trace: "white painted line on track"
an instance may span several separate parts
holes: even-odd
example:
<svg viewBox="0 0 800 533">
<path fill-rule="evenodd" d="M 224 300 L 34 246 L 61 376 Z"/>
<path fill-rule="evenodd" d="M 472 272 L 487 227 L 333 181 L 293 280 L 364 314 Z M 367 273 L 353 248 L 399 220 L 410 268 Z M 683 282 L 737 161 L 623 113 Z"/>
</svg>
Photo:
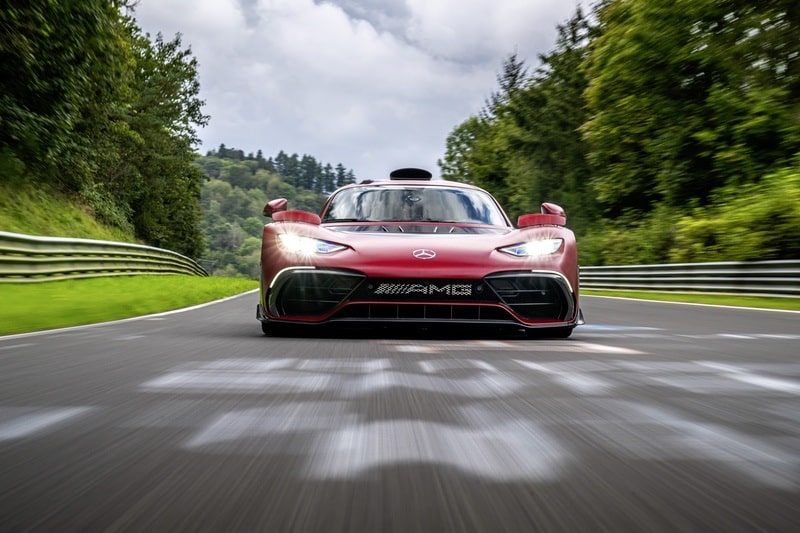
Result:
<svg viewBox="0 0 800 533">
<path fill-rule="evenodd" d="M 554 374 L 558 373 L 555 370 L 551 369 L 546 366 L 541 364 L 528 361 L 518 360 L 515 359 L 514 361 L 519 364 L 527 368 L 538 371 L 545 374 Z"/>
<path fill-rule="evenodd" d="M 31 436 L 61 422 L 78 416 L 92 409 L 91 407 L 71 407 L 69 408 L 49 408 L 45 409 L 33 408 L 0 408 L 0 415 L 5 419 L 9 414 L 11 418 L 0 423 L 0 441 L 16 439 Z"/>
<path fill-rule="evenodd" d="M 585 373 L 570 371 L 558 370 L 554 365 L 537 363 L 514 359 L 515 362 L 527 368 L 549 375 L 553 381 L 566 388 L 578 394 L 585 395 L 603 395 L 615 387 L 607 381 Z"/>
<path fill-rule="evenodd" d="M 397 345 L 393 347 L 395 351 L 403 353 L 424 353 L 426 354 L 439 353 L 439 350 L 436 348 L 431 346 L 417 345 Z"/>
<path fill-rule="evenodd" d="M 791 310 L 773 309 L 752 307 L 736 306 L 712 304 L 668 301 L 666 300 L 656 300 L 635 298 L 601 295 L 593 295 L 581 294 L 581 298 L 602 298 L 624 300 L 653 303 L 679 305 L 694 306 L 711 307 L 725 309 L 733 309 L 753 311 L 759 311 L 800 314 L 800 311 L 796 310 Z"/>
<path fill-rule="evenodd" d="M 733 429 L 711 423 L 696 422 L 670 410 L 655 406 L 639 405 L 635 407 L 643 414 L 663 427 L 671 430 L 659 435 L 660 430 L 656 429 L 652 434 L 652 440 L 668 446 L 693 459 L 718 461 L 738 471 L 767 485 L 792 490 L 798 486 L 798 481 L 793 472 L 797 471 L 797 459 L 793 454 Z"/>
<path fill-rule="evenodd" d="M 506 349 L 512 346 L 512 344 L 503 341 L 489 340 L 481 340 L 477 342 L 480 346 L 490 348 L 495 348 Z"/>
<path fill-rule="evenodd" d="M 388 344 L 389 349 L 403 353 L 437 354 L 470 351 L 481 351 L 490 348 L 498 348 L 505 352 L 555 352 L 612 354 L 627 355 L 643 355 L 647 353 L 638 350 L 616 346 L 576 341 L 557 341 L 547 342 L 486 344 L 482 341 L 465 341 L 460 343 L 440 343 L 427 345 L 409 344 Z"/>
<path fill-rule="evenodd" d="M 295 371 L 291 372 L 269 373 L 226 372 L 218 374 L 200 371 L 190 371 L 188 372 L 174 372 L 151 380 L 141 385 L 141 389 L 152 392 L 164 391 L 175 392 L 193 392 L 197 391 L 223 393 L 236 392 L 280 393 L 297 392 L 310 392 L 330 389 L 333 377 L 319 374 L 308 374 Z"/>
<path fill-rule="evenodd" d="M 453 358 L 455 359 L 440 359 L 423 361 L 419 361 L 418 363 L 422 371 L 429 374 L 436 373 L 446 370 L 461 370 L 473 368 L 489 372 L 497 372 L 497 369 L 492 365 L 484 361 L 468 359 Z"/>
<path fill-rule="evenodd" d="M 325 360 L 317 360 L 307 359 L 298 364 L 296 368 L 300 370 L 307 370 L 342 373 L 356 373 L 367 374 L 387 370 L 391 368 L 391 361 L 387 359 L 374 359 L 359 361 Z"/>
<path fill-rule="evenodd" d="M 481 370 L 488 372 L 498 372 L 497 368 L 490 364 L 484 361 L 478 360 L 472 360 L 471 363 L 472 365 Z"/>
<path fill-rule="evenodd" d="M 462 360 L 424 361 L 420 363 L 425 375 L 404 372 L 391 369 L 391 361 L 385 359 L 372 362 L 345 361 L 345 373 L 340 367 L 343 361 L 337 360 L 328 365 L 311 364 L 309 369 L 304 367 L 308 361 L 301 360 L 293 370 L 286 369 L 286 363 L 294 360 L 282 360 L 279 364 L 270 366 L 271 361 L 245 360 L 224 360 L 206 363 L 198 367 L 177 369 L 140 384 L 140 390 L 147 392 L 192 393 L 200 392 L 224 394 L 233 392 L 264 394 L 319 392 L 328 391 L 335 392 L 342 398 L 357 398 L 394 388 L 424 391 L 479 399 L 510 395 L 526 385 L 513 376 L 497 372 L 480 372 L 475 375 L 458 379 L 451 379 L 433 374 L 442 370 L 442 362 L 445 368 L 467 368 L 471 366 Z"/>
<path fill-rule="evenodd" d="M 421 369 L 424 373 L 432 373 L 436 372 L 436 369 L 432 362 L 428 361 L 419 361 L 419 365 Z"/>
<path fill-rule="evenodd" d="M 549 480 L 558 478 L 561 470 L 571 458 L 565 453 L 563 445 L 536 422 L 515 422 L 482 428 L 456 427 L 446 424 L 417 420 L 389 420 L 349 426 L 321 435 L 316 446 L 318 451 L 311 459 L 306 474 L 313 479 L 338 479 L 357 478 L 370 469 L 410 463 L 422 463 L 450 466 L 481 478 L 504 481 L 519 480 Z"/>
<path fill-rule="evenodd" d="M 590 353 L 608 353 L 628 355 L 643 355 L 646 353 L 637 350 L 615 346 L 611 346 L 592 343 L 578 343 L 578 348 Z"/>
<path fill-rule="evenodd" d="M 268 372 L 273 370 L 290 368 L 298 365 L 296 358 L 265 359 L 245 358 L 240 359 L 225 359 L 208 362 L 201 365 L 199 370 L 205 370 L 235 372 L 251 373 Z"/>
<path fill-rule="evenodd" d="M 33 346 L 36 344 L 34 343 L 21 343 L 23 344 L 18 344 L 6 346 L 0 346 L 0 351 L 4 351 Z"/>
<path fill-rule="evenodd" d="M 748 371 L 742 368 L 730 365 L 705 361 L 698 361 L 699 365 L 719 371 L 722 376 L 730 379 L 762 388 L 796 395 L 800 393 L 800 382 L 777 378 L 762 376 Z"/>
</svg>

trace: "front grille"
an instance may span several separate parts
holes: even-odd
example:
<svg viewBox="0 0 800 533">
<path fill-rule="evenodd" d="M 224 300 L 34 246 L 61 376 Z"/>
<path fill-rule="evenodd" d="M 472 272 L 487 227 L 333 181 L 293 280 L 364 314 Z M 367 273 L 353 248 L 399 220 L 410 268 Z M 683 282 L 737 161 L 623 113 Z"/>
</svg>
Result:
<svg viewBox="0 0 800 533">
<path fill-rule="evenodd" d="M 362 303 L 348 305 L 330 318 L 334 320 L 367 320 L 445 322 L 483 322 L 516 323 L 516 321 L 507 311 L 500 307 L 491 305 L 464 305 L 430 304 L 380 303 Z"/>
<path fill-rule="evenodd" d="M 499 299 L 521 317 L 530 320 L 554 320 L 561 321 L 566 320 L 573 315 L 574 307 L 573 299 L 569 287 L 563 277 L 553 273 L 525 272 L 494 274 L 484 279 L 497 295 Z"/>
</svg>

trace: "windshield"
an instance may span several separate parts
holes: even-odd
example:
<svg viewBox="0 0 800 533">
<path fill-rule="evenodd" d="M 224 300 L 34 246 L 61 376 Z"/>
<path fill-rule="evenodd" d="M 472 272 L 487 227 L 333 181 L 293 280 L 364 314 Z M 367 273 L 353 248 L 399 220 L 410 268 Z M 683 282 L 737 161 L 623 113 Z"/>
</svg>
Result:
<svg viewBox="0 0 800 533">
<path fill-rule="evenodd" d="M 437 222 L 479 224 L 498 226 L 507 226 L 506 219 L 493 199 L 484 191 L 452 187 L 365 186 L 343 190 L 333 197 L 322 218 L 323 223 L 351 221 L 368 222 Z"/>
</svg>

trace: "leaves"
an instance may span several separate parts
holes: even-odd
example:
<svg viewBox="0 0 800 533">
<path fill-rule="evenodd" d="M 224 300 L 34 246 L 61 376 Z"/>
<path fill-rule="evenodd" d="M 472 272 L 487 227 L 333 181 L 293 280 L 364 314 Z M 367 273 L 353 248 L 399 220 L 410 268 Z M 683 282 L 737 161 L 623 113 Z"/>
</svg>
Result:
<svg viewBox="0 0 800 533">
<path fill-rule="evenodd" d="M 653 263 L 677 260 L 796 258 L 799 221 L 786 206 L 800 197 L 794 185 L 797 154 L 800 150 L 800 12 L 795 1 L 771 0 L 756 3 L 739 0 L 598 0 L 591 18 L 580 12 L 560 28 L 554 51 L 540 57 L 541 65 L 529 77 L 516 53 L 510 57 L 484 110 L 455 127 L 448 137 L 446 155 L 440 163 L 444 177 L 476 183 L 490 190 L 514 215 L 535 209 L 540 201 L 553 201 L 565 207 L 579 240 L 583 264 Z"/>
<path fill-rule="evenodd" d="M 590 147 L 590 158 L 595 167 L 593 182 L 609 212 L 632 208 L 647 214 L 658 202 L 677 207 L 694 202 L 704 205 L 711 201 L 713 190 L 730 185 L 757 182 L 764 173 L 790 161 L 798 147 L 797 94 L 797 20 L 793 20 L 790 8 L 781 2 L 746 3 L 735 0 L 619 0 L 608 3 L 598 11 L 604 32 L 591 44 L 592 52 L 585 62 L 591 78 L 586 93 L 590 116 L 583 128 Z"/>
<path fill-rule="evenodd" d="M 335 168 L 330 164 L 322 164 L 310 155 L 290 156 L 281 150 L 275 158 L 264 159 L 260 149 L 257 156 L 246 155 L 240 150 L 226 148 L 223 143 L 218 150 L 210 150 L 206 156 L 195 159 L 196 168 L 204 170 L 208 179 L 203 185 L 201 202 L 203 214 L 202 228 L 208 245 L 207 259 L 214 262 L 214 275 L 257 278 L 260 274 L 260 245 L 265 219 L 260 215 L 268 199 L 287 198 L 292 209 L 320 212 L 327 195 L 319 190 L 329 191 L 341 179 L 342 185 L 356 181 L 353 172 L 339 163 Z M 278 169 L 295 175 L 282 175 Z"/>
<path fill-rule="evenodd" d="M 147 243 L 197 257 L 204 249 L 200 229 L 199 191 L 202 174 L 193 165 L 196 128 L 205 125 L 209 119 L 201 111 L 203 103 L 198 97 L 197 62 L 178 36 L 168 41 L 158 35 L 152 42 L 123 11 L 129 7 L 121 0 L 87 0 L 80 2 L 32 2 L 12 0 L 0 6 L 0 26 L 4 31 L 0 44 L 0 170 L 6 180 L 40 181 L 50 184 L 90 205 L 98 218 L 131 233 Z"/>
</svg>

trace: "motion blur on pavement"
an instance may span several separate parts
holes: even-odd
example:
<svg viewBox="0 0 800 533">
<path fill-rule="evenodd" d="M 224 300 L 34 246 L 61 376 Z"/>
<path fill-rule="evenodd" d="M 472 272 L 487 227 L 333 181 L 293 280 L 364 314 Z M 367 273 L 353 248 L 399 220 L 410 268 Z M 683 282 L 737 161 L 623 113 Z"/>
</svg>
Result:
<svg viewBox="0 0 800 533">
<path fill-rule="evenodd" d="M 517 332 L 396 330 L 340 332 L 326 330 L 297 337 L 264 338 L 250 316 L 252 294 L 184 313 L 45 334 L 0 338 L 0 480 L 0 530 L 93 530 L 438 531 L 676 531 L 793 531 L 797 523 L 800 463 L 800 364 L 795 359 L 797 314 L 587 297 L 583 309 L 594 321 L 577 328 L 569 340 L 529 340 Z"/>
</svg>

